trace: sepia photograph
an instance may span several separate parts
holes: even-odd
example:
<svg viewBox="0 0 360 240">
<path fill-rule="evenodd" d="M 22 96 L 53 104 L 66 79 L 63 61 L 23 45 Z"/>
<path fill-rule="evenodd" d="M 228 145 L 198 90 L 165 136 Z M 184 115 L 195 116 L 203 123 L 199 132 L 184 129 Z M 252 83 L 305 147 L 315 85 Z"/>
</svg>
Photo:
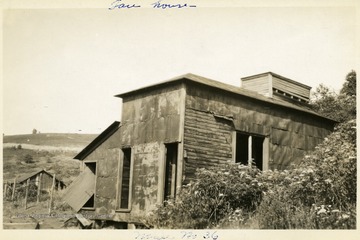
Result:
<svg viewBox="0 0 360 240">
<path fill-rule="evenodd" d="M 23 229 L 45 236 L 55 230 L 55 239 L 71 238 L 98 239 L 106 237 L 112 239 L 207 239 L 211 240 L 303 237 L 314 239 L 357 238 L 357 213 L 356 82 L 359 52 L 359 4 L 353 0 L 311 1 L 274 1 L 152 0 L 52 1 L 9 1 L 2 2 L 2 178 L 2 229 L 0 234 L 14 239 L 24 234 Z"/>
</svg>

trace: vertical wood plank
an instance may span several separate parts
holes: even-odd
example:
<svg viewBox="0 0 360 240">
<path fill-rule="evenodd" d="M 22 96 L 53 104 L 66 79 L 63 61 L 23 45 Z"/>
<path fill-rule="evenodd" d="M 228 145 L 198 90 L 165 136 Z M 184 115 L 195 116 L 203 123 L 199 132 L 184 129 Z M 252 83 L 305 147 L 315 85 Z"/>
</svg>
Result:
<svg viewBox="0 0 360 240">
<path fill-rule="evenodd" d="M 262 159 L 263 163 L 263 169 L 261 170 L 265 171 L 269 169 L 269 162 L 270 154 L 269 150 L 270 152 L 269 145 L 269 137 L 265 137 L 263 143 L 263 161 Z"/>
<path fill-rule="evenodd" d="M 7 196 L 8 184 L 9 183 L 5 182 L 4 189 L 4 194 L 6 200 Z"/>
<path fill-rule="evenodd" d="M 49 215 L 51 212 L 52 207 L 53 195 L 55 184 L 55 173 L 53 176 L 53 180 L 50 194 L 49 207 Z"/>
<path fill-rule="evenodd" d="M 15 177 L 13 184 L 13 188 L 11 200 L 12 202 L 14 200 L 16 185 L 16 179 Z"/>
<path fill-rule="evenodd" d="M 252 138 L 251 134 L 248 138 L 248 164 L 251 168 L 252 162 Z"/>
<path fill-rule="evenodd" d="M 42 175 L 42 173 L 39 174 L 38 182 L 37 197 L 37 203 L 39 203 L 40 199 L 41 189 Z"/>
<path fill-rule="evenodd" d="M 30 182 L 30 178 L 28 178 L 26 184 L 25 199 L 25 207 L 23 208 L 27 209 L 27 203 L 29 188 Z"/>
<path fill-rule="evenodd" d="M 165 196 L 164 190 L 165 188 L 165 180 L 166 162 L 166 153 L 167 153 L 166 149 L 165 144 L 161 144 L 160 147 L 160 153 L 159 153 L 161 157 L 159 165 L 159 178 L 158 183 L 157 200 L 157 204 L 162 204 L 164 200 Z"/>
<path fill-rule="evenodd" d="M 175 198 L 176 188 L 176 177 L 177 167 L 176 169 L 177 163 L 177 155 L 174 154 L 171 164 L 171 172 L 172 176 L 171 177 L 171 197 L 174 198 Z"/>
</svg>

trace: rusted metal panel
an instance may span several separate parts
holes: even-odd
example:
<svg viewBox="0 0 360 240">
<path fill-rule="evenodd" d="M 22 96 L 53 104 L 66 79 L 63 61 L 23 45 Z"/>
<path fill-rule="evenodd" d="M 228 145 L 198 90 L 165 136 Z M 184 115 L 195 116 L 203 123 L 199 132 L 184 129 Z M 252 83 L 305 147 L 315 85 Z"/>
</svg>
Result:
<svg viewBox="0 0 360 240">
<path fill-rule="evenodd" d="M 124 99 L 121 132 L 121 144 L 129 146 L 150 142 L 173 141 L 180 141 L 179 137 L 180 121 L 180 102 L 182 91 L 179 86 L 166 89 L 167 90 L 156 90 L 156 91 L 138 96 L 136 98 Z"/>
<path fill-rule="evenodd" d="M 157 198 L 159 171 L 159 165 L 161 158 L 162 160 L 160 143 L 152 143 L 140 144 L 134 147 L 134 156 L 133 183 L 134 188 L 133 191 L 132 212 L 136 213 L 152 207 L 157 203 Z"/>
<path fill-rule="evenodd" d="M 302 149 L 305 150 L 306 148 L 306 138 L 305 136 L 300 134 L 292 133 L 291 140 L 291 147 L 298 149 Z"/>
<path fill-rule="evenodd" d="M 288 131 L 282 129 L 272 128 L 271 138 L 271 142 L 274 144 L 284 146 L 290 146 L 291 144 L 291 133 Z"/>
</svg>

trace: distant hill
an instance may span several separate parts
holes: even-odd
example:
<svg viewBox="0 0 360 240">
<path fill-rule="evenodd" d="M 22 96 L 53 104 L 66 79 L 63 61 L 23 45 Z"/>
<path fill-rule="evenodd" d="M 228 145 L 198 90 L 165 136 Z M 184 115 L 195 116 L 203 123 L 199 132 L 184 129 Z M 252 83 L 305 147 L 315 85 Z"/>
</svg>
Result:
<svg viewBox="0 0 360 240">
<path fill-rule="evenodd" d="M 98 136 L 97 134 L 74 134 L 52 133 L 42 133 L 40 134 L 13 135 L 3 136 L 3 178 L 7 180 L 33 172 L 37 169 L 44 169 L 59 176 L 65 183 L 70 183 L 79 173 L 79 161 L 72 159 L 76 154 L 89 144 L 92 140 Z M 33 163 L 27 163 L 23 161 L 28 154 L 33 158 Z M 21 148 L 17 147 L 21 144 Z"/>
<path fill-rule="evenodd" d="M 58 147 L 82 148 L 88 145 L 94 138 L 98 136 L 98 134 L 80 134 L 58 133 L 42 133 L 38 134 L 34 134 L 16 135 L 3 136 L 3 143 L 12 143 L 23 144 L 40 145 Z"/>
</svg>

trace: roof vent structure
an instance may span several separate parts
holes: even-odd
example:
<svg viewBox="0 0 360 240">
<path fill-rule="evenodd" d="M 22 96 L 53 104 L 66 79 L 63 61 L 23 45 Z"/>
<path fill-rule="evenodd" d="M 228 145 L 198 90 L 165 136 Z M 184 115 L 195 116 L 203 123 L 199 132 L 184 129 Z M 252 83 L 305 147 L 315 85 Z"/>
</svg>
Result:
<svg viewBox="0 0 360 240">
<path fill-rule="evenodd" d="M 271 72 L 264 73 L 255 75 L 241 78 L 242 87 L 246 89 L 251 90 L 263 95 L 271 98 L 283 100 L 296 104 L 303 104 L 307 105 L 309 103 L 310 93 L 311 87 Z"/>
</svg>

